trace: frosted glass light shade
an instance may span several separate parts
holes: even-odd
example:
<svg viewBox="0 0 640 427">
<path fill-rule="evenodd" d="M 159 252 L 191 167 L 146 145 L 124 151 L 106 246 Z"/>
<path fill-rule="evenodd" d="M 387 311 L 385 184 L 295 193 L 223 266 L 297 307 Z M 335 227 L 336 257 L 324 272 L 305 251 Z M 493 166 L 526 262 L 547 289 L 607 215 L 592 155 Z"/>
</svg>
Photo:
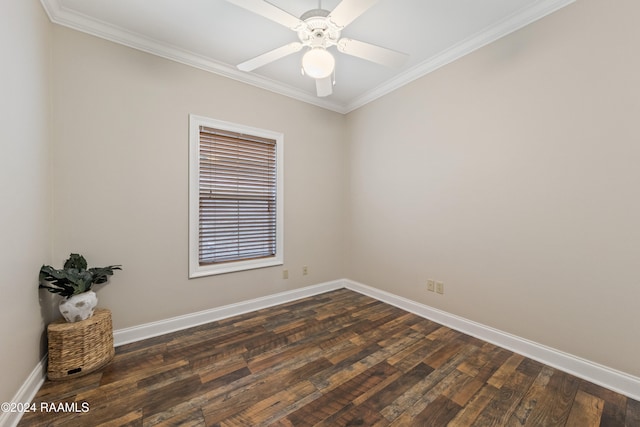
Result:
<svg viewBox="0 0 640 427">
<path fill-rule="evenodd" d="M 305 73 L 306 74 L 313 78 L 320 79 L 328 77 L 333 72 L 335 65 L 335 59 L 325 48 L 312 48 L 303 55 L 302 62 L 302 66 Z"/>
</svg>

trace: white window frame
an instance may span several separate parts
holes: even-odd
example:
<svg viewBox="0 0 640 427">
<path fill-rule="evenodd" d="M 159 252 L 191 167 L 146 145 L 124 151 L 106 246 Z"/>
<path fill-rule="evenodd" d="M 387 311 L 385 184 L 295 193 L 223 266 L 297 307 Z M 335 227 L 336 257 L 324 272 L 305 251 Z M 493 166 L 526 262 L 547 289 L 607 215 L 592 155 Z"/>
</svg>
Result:
<svg viewBox="0 0 640 427">
<path fill-rule="evenodd" d="M 189 278 L 193 278 L 274 266 L 283 265 L 284 222 L 283 217 L 283 156 L 284 134 L 276 132 L 190 114 L 189 119 Z M 276 255 L 271 257 L 200 266 L 199 262 L 199 180 L 200 126 L 204 126 L 224 130 L 271 139 L 276 141 L 276 245 Z"/>
</svg>

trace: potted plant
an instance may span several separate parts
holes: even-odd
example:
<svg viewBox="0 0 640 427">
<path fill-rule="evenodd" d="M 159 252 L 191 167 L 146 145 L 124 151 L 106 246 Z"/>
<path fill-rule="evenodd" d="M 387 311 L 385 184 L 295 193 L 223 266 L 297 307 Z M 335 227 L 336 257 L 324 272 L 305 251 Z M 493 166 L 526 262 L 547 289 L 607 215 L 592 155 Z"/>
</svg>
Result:
<svg viewBox="0 0 640 427">
<path fill-rule="evenodd" d="M 114 274 L 114 270 L 121 270 L 121 265 L 114 265 L 102 267 L 87 268 L 87 262 L 82 255 L 72 253 L 64 264 L 63 269 L 56 269 L 47 265 L 41 266 L 39 277 L 39 288 L 43 288 L 53 293 L 64 297 L 59 306 L 61 314 L 69 323 L 87 319 L 91 317 L 97 304 L 97 296 L 91 289 L 93 284 L 101 284 L 107 282 L 109 276 Z"/>
</svg>

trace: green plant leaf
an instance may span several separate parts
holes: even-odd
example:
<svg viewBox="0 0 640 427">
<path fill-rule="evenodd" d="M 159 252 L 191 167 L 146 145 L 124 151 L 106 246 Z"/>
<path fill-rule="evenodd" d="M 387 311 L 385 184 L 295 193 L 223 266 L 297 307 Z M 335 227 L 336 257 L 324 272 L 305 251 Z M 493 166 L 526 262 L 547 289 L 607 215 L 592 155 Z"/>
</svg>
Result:
<svg viewBox="0 0 640 427">
<path fill-rule="evenodd" d="M 44 265 L 41 268 L 39 276 L 39 287 L 62 296 L 67 297 L 89 291 L 93 284 L 99 284 L 107 282 L 109 276 L 114 274 L 114 270 L 121 270 L 121 265 L 113 265 L 105 267 L 96 267 L 87 269 L 87 263 L 85 259 L 82 255 L 72 253 L 69 258 L 65 261 L 63 269 L 54 269 L 53 267 Z"/>
<path fill-rule="evenodd" d="M 65 262 L 63 266 L 64 269 L 70 269 L 74 268 L 80 270 L 87 270 L 87 264 L 86 260 L 83 256 L 78 254 L 72 253 L 68 259 Z"/>
</svg>

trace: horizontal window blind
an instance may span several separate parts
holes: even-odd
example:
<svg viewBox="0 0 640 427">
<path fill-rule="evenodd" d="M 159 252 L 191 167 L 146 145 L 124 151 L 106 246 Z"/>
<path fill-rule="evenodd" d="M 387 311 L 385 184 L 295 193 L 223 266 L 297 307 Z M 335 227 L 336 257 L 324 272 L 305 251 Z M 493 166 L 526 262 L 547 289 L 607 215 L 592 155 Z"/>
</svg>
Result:
<svg viewBox="0 0 640 427">
<path fill-rule="evenodd" d="M 199 139 L 199 265 L 233 262 L 274 256 L 276 252 L 276 199 L 277 195 L 276 150 L 276 140 L 247 135 L 229 131 L 200 126 Z"/>
</svg>

